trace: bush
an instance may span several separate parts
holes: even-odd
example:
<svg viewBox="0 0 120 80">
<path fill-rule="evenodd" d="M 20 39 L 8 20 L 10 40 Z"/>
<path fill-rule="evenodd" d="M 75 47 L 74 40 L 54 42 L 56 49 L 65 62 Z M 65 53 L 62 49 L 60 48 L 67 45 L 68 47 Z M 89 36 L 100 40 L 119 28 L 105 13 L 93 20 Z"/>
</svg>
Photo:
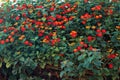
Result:
<svg viewBox="0 0 120 80">
<path fill-rule="evenodd" d="M 1 73 L 5 79 L 12 80 L 34 80 L 32 79 L 38 80 L 42 79 L 45 75 L 51 79 L 51 76 L 55 76 L 60 79 L 65 80 L 77 79 L 84 80 L 82 79 L 89 80 L 101 80 L 111 78 L 114 80 L 119 79 L 120 65 L 120 36 L 120 5 L 119 1 L 115 0 L 111 2 L 104 1 L 96 2 L 91 2 L 86 0 L 82 1 L 75 1 L 57 2 L 59 0 L 53 1 L 48 0 L 46 1 L 36 1 L 19 1 L 14 4 L 9 1 L 1 6 L 0 11 L 0 51 L 1 49 L 0 56 L 0 65 Z"/>
</svg>

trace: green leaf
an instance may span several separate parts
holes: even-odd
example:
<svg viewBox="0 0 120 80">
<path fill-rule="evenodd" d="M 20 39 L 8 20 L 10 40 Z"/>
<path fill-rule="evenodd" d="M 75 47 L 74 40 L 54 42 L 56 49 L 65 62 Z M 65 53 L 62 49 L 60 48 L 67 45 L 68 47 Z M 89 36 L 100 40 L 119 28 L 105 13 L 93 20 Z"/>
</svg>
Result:
<svg viewBox="0 0 120 80">
<path fill-rule="evenodd" d="M 56 52 L 59 52 L 59 48 L 57 46 L 55 49 Z"/>
<path fill-rule="evenodd" d="M 1 45 L 3 46 L 0 45 L 0 50 L 1 52 L 5 47 L 5 45 Z"/>
<path fill-rule="evenodd" d="M 101 64 L 102 62 L 98 60 L 94 60 L 94 62 L 92 62 L 96 65 L 95 66 L 99 68 L 100 66 L 101 68 Z"/>
<path fill-rule="evenodd" d="M 26 80 L 27 76 L 26 74 L 20 74 L 20 80 Z"/>
<path fill-rule="evenodd" d="M 65 71 L 61 71 L 60 74 L 61 79 L 66 72 Z"/>
<path fill-rule="evenodd" d="M 79 56 L 78 55 L 78 59 L 79 61 L 85 59 L 86 55 L 87 54 L 83 54 Z"/>
<path fill-rule="evenodd" d="M 12 74 L 15 75 L 17 74 L 17 69 L 16 68 L 12 70 Z"/>
<path fill-rule="evenodd" d="M 44 21 L 45 23 L 46 20 L 45 16 L 44 18 L 43 16 L 42 21 Z"/>
<path fill-rule="evenodd" d="M 64 42 L 66 39 L 66 37 L 61 38 L 63 39 Z"/>
<path fill-rule="evenodd" d="M 67 66 L 73 66 L 74 63 L 70 61 L 68 61 L 67 64 Z"/>
<path fill-rule="evenodd" d="M 91 63 L 94 58 L 95 57 L 88 57 L 84 62 L 83 67 L 88 68 L 86 69 L 90 68 Z"/>
<path fill-rule="evenodd" d="M 2 66 L 2 62 L 0 62 L 0 69 Z"/>
<path fill-rule="evenodd" d="M 17 77 L 14 75 L 10 75 L 9 78 L 9 80 L 17 80 Z"/>
<path fill-rule="evenodd" d="M 6 63 L 6 68 L 7 68 L 11 67 L 11 63 L 9 62 Z"/>
<path fill-rule="evenodd" d="M 33 62 L 35 63 L 31 63 L 30 67 L 34 70 L 37 66 L 37 63 Z"/>
<path fill-rule="evenodd" d="M 19 60 L 23 62 L 25 61 L 24 57 L 21 57 Z"/>
<path fill-rule="evenodd" d="M 45 62 L 44 62 L 40 64 L 40 66 L 43 70 L 45 68 L 46 64 Z"/>
<path fill-rule="evenodd" d="M 9 58 L 4 58 L 4 62 L 7 63 L 9 60 Z"/>
<path fill-rule="evenodd" d="M 54 58 L 57 62 L 60 58 L 60 56 L 55 56 Z"/>
<path fill-rule="evenodd" d="M 105 75 L 108 76 L 110 75 L 110 71 L 106 68 L 105 68 L 102 70 Z"/>
</svg>

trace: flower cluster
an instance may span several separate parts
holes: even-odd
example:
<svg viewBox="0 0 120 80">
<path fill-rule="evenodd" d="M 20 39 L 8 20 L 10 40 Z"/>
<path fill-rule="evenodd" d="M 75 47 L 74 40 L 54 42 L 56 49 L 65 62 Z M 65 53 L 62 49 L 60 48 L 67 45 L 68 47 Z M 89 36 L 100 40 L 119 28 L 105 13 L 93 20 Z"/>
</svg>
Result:
<svg viewBox="0 0 120 80">
<path fill-rule="evenodd" d="M 4 8 L 4 6 L 0 9 L 3 10 L 0 14 L 0 32 L 0 47 L 2 50 L 1 54 L 2 53 L 10 52 L 12 56 L 18 52 L 23 53 L 34 53 L 38 54 L 39 53 L 44 55 L 41 55 L 46 57 L 48 58 L 43 60 L 49 60 L 58 61 L 58 63 L 60 63 L 59 61 L 63 61 L 65 60 L 73 62 L 75 64 L 70 64 L 66 66 L 64 63 L 63 67 L 69 67 L 73 65 L 75 69 L 82 68 L 86 69 L 85 71 L 92 67 L 92 69 L 96 68 L 97 71 L 102 69 L 102 67 L 107 68 L 111 70 L 114 68 L 114 65 L 112 64 L 114 60 L 117 60 L 119 56 L 119 43 L 120 37 L 119 30 L 120 32 L 119 16 L 118 12 L 119 14 L 118 6 L 110 5 L 115 2 L 107 3 L 99 3 L 90 5 L 89 1 L 87 0 L 81 1 L 81 3 L 77 1 L 61 3 L 55 3 L 54 1 L 50 1 L 48 0 L 48 2 L 33 2 L 36 4 L 28 3 L 24 3 L 5 6 L 9 8 Z M 80 62 L 79 59 L 83 65 L 79 65 L 75 62 Z M 38 56 L 36 60 L 35 54 L 34 58 L 37 62 L 39 57 Z M 111 49 L 112 47 L 112 51 L 108 51 L 108 49 Z M 81 61 L 85 60 L 89 62 L 87 62 Z M 118 66 L 119 62 L 115 64 Z M 49 63 L 45 62 L 50 65 L 50 61 Z M 95 56 L 97 54 L 100 56 Z M 89 65 L 93 65 L 94 66 L 89 66 Z M 98 59 L 98 62 L 94 62 L 97 61 Z M 55 61 L 53 64 L 56 63 Z M 115 68 L 116 69 L 118 70 L 118 68 Z M 11 48 L 12 50 L 9 49 Z M 72 58 L 71 56 L 72 53 Z M 81 58 L 86 58 L 84 59 Z M 75 66 L 77 65 L 78 67 Z"/>
</svg>

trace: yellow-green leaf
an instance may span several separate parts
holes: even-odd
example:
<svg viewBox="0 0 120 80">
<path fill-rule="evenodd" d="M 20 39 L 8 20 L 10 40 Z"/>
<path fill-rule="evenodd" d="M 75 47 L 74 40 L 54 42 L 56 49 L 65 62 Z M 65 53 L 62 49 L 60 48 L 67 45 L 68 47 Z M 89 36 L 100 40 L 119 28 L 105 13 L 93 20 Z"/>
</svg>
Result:
<svg viewBox="0 0 120 80">
<path fill-rule="evenodd" d="M 6 68 L 9 68 L 11 65 L 11 63 L 9 62 L 6 63 Z"/>
<path fill-rule="evenodd" d="M 2 66 L 2 62 L 0 62 L 0 69 Z"/>
</svg>

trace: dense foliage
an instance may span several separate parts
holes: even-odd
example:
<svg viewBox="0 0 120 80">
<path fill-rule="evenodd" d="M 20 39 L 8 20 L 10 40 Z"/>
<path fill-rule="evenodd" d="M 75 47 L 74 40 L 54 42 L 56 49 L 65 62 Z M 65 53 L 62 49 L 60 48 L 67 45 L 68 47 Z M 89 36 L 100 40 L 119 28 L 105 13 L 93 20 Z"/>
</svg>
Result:
<svg viewBox="0 0 120 80">
<path fill-rule="evenodd" d="M 32 1 L 19 1 L 14 4 L 9 1 L 1 6 L 0 11 L 0 72 L 6 79 L 11 80 L 39 80 L 43 78 L 43 75 L 48 75 L 49 77 L 54 75 L 58 78 L 69 80 L 76 80 L 80 79 L 91 80 L 100 80 L 107 79 L 108 77 L 114 80 L 119 79 L 120 65 L 120 2 L 116 0 L 112 0 L 112 2 L 108 2 L 104 0 L 104 2 L 100 1 L 101 2 L 91 2 L 87 0 L 81 1 L 76 0 L 63 2 L 57 1 L 44 0 Z"/>
</svg>

